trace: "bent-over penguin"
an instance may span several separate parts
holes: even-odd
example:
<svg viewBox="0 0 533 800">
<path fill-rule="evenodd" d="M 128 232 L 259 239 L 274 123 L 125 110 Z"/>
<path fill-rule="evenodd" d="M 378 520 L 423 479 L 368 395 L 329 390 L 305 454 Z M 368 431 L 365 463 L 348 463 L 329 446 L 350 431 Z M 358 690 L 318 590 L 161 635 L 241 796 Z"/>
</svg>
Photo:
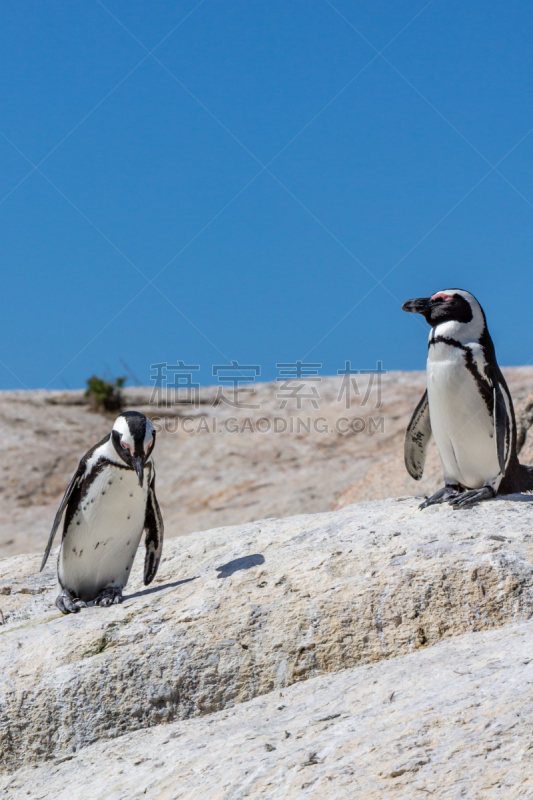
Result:
<svg viewBox="0 0 533 800">
<path fill-rule="evenodd" d="M 454 506 L 465 507 L 500 494 L 533 490 L 533 469 L 520 464 L 517 457 L 515 416 L 510 392 L 497 362 L 493 343 L 488 331 L 484 311 L 472 293 L 458 289 L 447 289 L 429 297 L 409 300 L 402 307 L 404 311 L 422 314 L 431 327 L 428 346 L 427 369 L 427 389 L 415 410 L 406 432 L 404 451 L 406 468 L 415 481 L 422 477 L 428 443 L 433 433 L 440 454 L 445 486 L 423 502 L 419 508 L 448 501 Z"/>
<path fill-rule="evenodd" d="M 126 411 L 118 416 L 111 432 L 84 455 L 65 493 L 55 518 L 41 566 L 42 571 L 48 558 L 56 532 L 65 513 L 62 542 L 58 560 L 58 579 L 62 590 L 55 603 L 63 613 L 77 612 L 80 608 L 97 605 L 104 606 L 122 601 L 122 590 L 127 583 L 142 534 L 146 530 L 145 542 L 144 585 L 149 584 L 156 575 L 162 551 L 163 537 L 163 522 L 155 491 L 155 471 L 152 455 L 155 444 L 156 432 L 146 416 L 137 411 Z"/>
</svg>

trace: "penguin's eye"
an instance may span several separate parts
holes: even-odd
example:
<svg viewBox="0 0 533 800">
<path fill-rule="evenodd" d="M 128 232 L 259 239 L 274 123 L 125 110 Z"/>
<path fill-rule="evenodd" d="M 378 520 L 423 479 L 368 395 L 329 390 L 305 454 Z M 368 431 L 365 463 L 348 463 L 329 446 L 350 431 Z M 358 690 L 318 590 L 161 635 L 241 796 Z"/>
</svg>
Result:
<svg viewBox="0 0 533 800">
<path fill-rule="evenodd" d="M 148 452 L 151 447 L 153 443 L 153 438 L 146 443 L 145 448 L 145 453 L 149 453 Z"/>
<path fill-rule="evenodd" d="M 124 441 L 121 441 L 121 445 L 123 449 L 128 450 L 132 455 L 133 453 L 133 447 L 128 443 Z"/>
</svg>

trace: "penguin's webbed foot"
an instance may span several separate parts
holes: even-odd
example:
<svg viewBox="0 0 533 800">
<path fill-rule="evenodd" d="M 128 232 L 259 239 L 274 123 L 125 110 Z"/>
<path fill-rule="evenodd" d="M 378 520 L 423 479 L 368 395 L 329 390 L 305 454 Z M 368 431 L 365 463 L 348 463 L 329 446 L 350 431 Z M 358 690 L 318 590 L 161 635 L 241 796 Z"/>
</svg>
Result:
<svg viewBox="0 0 533 800">
<path fill-rule="evenodd" d="M 420 510 L 435 504 L 440 504 L 448 501 L 453 502 L 453 499 L 462 495 L 458 486 L 446 485 L 424 501 L 419 507 Z"/>
<path fill-rule="evenodd" d="M 100 606 L 105 607 L 114 604 L 122 603 L 123 599 L 121 587 L 111 586 L 106 588 L 93 600 L 86 605 L 93 606 Z"/>
<path fill-rule="evenodd" d="M 81 608 L 86 608 L 88 604 L 78 598 L 73 597 L 70 593 L 64 590 L 56 599 L 55 603 L 58 608 L 63 614 L 78 613 Z"/>
<path fill-rule="evenodd" d="M 479 489 L 471 490 L 461 493 L 450 501 L 451 505 L 457 508 L 465 508 L 470 507 L 484 500 L 492 499 L 495 495 L 494 489 L 490 486 L 485 486 Z"/>
</svg>

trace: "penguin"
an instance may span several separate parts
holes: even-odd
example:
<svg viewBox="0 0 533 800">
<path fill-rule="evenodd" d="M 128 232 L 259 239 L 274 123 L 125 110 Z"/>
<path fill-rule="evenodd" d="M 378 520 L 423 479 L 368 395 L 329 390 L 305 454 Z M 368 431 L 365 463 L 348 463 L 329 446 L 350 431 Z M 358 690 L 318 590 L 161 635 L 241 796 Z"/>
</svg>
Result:
<svg viewBox="0 0 533 800">
<path fill-rule="evenodd" d="M 497 495 L 533 490 L 533 468 L 519 464 L 517 453 L 515 416 L 510 392 L 498 364 L 482 307 L 471 293 L 460 289 L 448 289 L 424 298 L 408 300 L 401 306 L 405 312 L 422 314 L 431 327 L 428 346 L 427 369 L 427 389 L 416 408 L 406 431 L 404 453 L 407 471 L 416 480 L 420 480 L 423 474 L 427 448 L 432 434 L 435 438 L 441 460 L 445 485 L 420 505 L 421 509 L 440 503 L 448 502 L 455 507 L 468 507 Z"/>
<path fill-rule="evenodd" d="M 145 415 L 136 411 L 125 411 L 115 419 L 112 431 L 86 453 L 66 490 L 54 520 L 41 566 L 41 572 L 47 561 L 58 528 L 64 513 L 63 537 L 58 559 L 58 579 L 61 591 L 55 602 L 62 613 L 75 613 L 87 606 L 105 606 L 122 602 L 122 591 L 127 583 L 142 533 L 146 530 L 145 543 L 144 584 L 149 585 L 157 573 L 163 545 L 163 522 L 155 491 L 155 470 L 152 455 L 155 444 L 156 433 L 152 424 Z"/>
</svg>

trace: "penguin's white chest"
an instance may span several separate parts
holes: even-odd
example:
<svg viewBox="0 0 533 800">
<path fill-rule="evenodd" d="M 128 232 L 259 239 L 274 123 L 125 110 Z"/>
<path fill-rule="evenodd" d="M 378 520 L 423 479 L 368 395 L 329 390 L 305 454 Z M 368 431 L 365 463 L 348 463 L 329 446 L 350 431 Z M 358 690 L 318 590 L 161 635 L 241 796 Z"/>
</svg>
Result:
<svg viewBox="0 0 533 800">
<path fill-rule="evenodd" d="M 109 585 L 124 587 L 128 580 L 144 526 L 147 497 L 146 474 L 143 489 L 139 485 L 137 475 L 133 470 L 127 470 L 108 465 L 103 468 L 89 487 L 70 523 L 60 551 L 58 572 L 61 584 L 81 599 L 87 601 L 92 599 Z"/>
<path fill-rule="evenodd" d="M 427 366 L 428 396 L 431 426 L 442 462 L 444 476 L 470 489 L 480 488 L 489 483 L 497 483 L 500 470 L 498 461 L 493 418 L 479 390 L 476 380 L 466 365 L 465 352 L 457 347 L 443 343 L 430 346 Z"/>
</svg>

